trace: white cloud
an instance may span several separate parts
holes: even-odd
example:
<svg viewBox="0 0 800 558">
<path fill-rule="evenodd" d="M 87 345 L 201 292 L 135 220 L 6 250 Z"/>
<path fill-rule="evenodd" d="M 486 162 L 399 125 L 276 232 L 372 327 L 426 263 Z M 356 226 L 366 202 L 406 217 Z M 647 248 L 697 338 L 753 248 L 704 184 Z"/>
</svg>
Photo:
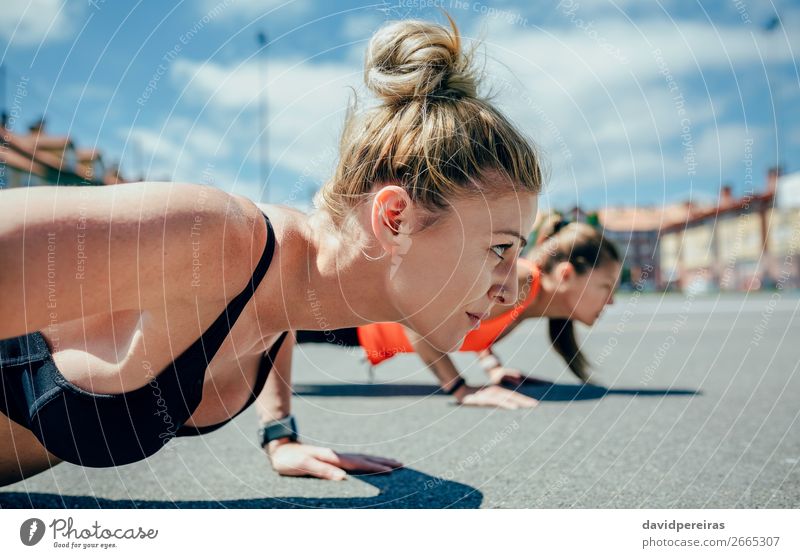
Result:
<svg viewBox="0 0 800 558">
<path fill-rule="evenodd" d="M 341 31 L 342 35 L 347 39 L 355 41 L 365 41 L 360 47 L 362 51 L 365 47 L 365 43 L 379 27 L 387 21 L 386 14 L 379 11 L 366 11 L 362 13 L 357 12 L 348 16 L 344 22 Z"/>
<path fill-rule="evenodd" d="M 746 171 L 746 156 L 762 148 L 762 143 L 775 141 L 769 136 L 765 128 L 754 126 L 747 126 L 736 123 L 727 123 L 707 128 L 696 141 L 697 158 L 700 164 L 709 164 L 713 166 L 712 172 L 717 172 L 720 178 L 719 183 L 733 183 L 737 189 L 743 190 Z M 763 186 L 765 169 L 752 169 L 752 182 L 751 187 L 758 188 Z"/>
<path fill-rule="evenodd" d="M 787 44 L 782 37 L 760 35 L 754 26 L 714 26 L 697 23 L 647 21 L 635 26 L 618 21 L 595 21 L 596 36 L 578 28 L 549 32 L 510 25 L 498 19 L 482 20 L 490 60 L 486 72 L 501 79 L 498 98 L 516 123 L 542 143 L 552 156 L 553 175 L 552 196 L 574 197 L 576 188 L 616 186 L 615 196 L 626 192 L 632 201 L 637 183 L 643 179 L 660 180 L 663 173 L 667 187 L 689 188 L 690 180 L 681 140 L 683 117 L 688 119 L 698 157 L 703 159 L 703 171 L 722 177 L 735 172 L 743 147 L 729 121 L 741 117 L 741 104 L 746 112 L 752 99 L 741 99 L 735 87 L 720 88 L 713 80 L 749 69 L 758 72 L 762 56 L 767 63 L 790 63 L 800 43 Z M 722 122 L 727 123 L 718 131 L 726 149 L 736 147 L 731 155 L 722 155 L 708 143 Z M 698 135 L 702 135 L 702 149 L 697 147 Z M 685 105 L 675 97 L 683 93 Z M 602 44 L 614 46 L 610 53 Z M 611 53 L 620 52 L 623 60 Z"/>
<path fill-rule="evenodd" d="M 138 177 L 141 172 L 149 180 L 170 180 L 210 184 L 226 191 L 244 195 L 257 202 L 261 199 L 262 193 L 258 182 L 250 178 L 249 172 L 255 163 L 256 152 L 251 150 L 255 140 L 254 136 L 236 126 L 229 126 L 224 121 L 224 114 L 211 121 L 203 116 L 194 119 L 173 115 L 159 128 L 138 126 L 132 130 L 120 129 L 117 135 L 127 142 L 124 170 L 128 175 Z M 291 199 L 292 205 L 299 207 L 306 201 L 296 195 Z"/>
<path fill-rule="evenodd" d="M 781 43 L 779 35 L 754 37 L 752 26 L 716 26 L 674 21 L 647 21 L 634 26 L 612 21 L 598 21 L 595 28 L 625 59 L 613 55 L 582 29 L 536 30 L 485 19 L 489 82 L 497 93 L 496 101 L 519 127 L 543 146 L 550 158 L 554 176 L 547 193 L 554 199 L 575 197 L 591 188 L 616 188 L 610 194 L 630 200 L 655 197 L 673 199 L 688 192 L 691 182 L 681 138 L 683 117 L 689 118 L 695 157 L 716 184 L 739 171 L 742 148 L 741 129 L 731 114 L 750 101 L 740 99 L 735 87 L 722 89 L 704 81 L 713 69 L 719 76 L 759 67 L 762 55 L 769 62 L 789 62 L 798 45 Z M 349 92 L 347 86 L 355 86 L 363 96 L 362 81 L 363 45 L 351 47 L 342 62 L 274 59 L 268 65 L 269 140 L 272 163 L 318 181 L 328 178 Z M 173 83 L 185 87 L 182 100 L 192 105 L 211 123 L 207 134 L 198 131 L 189 144 L 198 154 L 214 148 L 214 134 L 223 136 L 236 161 L 255 161 L 259 70 L 253 59 L 236 67 L 179 59 L 170 70 Z M 664 192 L 638 191 L 642 182 L 662 181 Z M 686 100 L 683 108 L 675 98 L 680 92 Z M 720 150 L 730 150 L 733 155 L 720 155 Z"/>
<path fill-rule="evenodd" d="M 337 63 L 279 60 L 269 63 L 266 86 L 268 113 L 268 138 L 271 162 L 318 179 L 325 178 L 332 168 L 332 156 L 309 167 L 309 161 L 331 151 L 338 139 L 350 90 L 347 86 L 357 86 L 362 76 L 360 67 Z M 228 68 L 217 64 L 180 60 L 172 67 L 172 77 L 176 83 L 185 84 L 184 98 L 195 106 L 209 106 L 209 116 L 223 122 L 245 124 L 252 132 L 250 144 L 245 146 L 248 151 L 254 151 L 257 131 L 253 126 L 258 111 L 259 93 L 259 71 L 255 62 L 247 62 L 235 68 Z"/>
<path fill-rule="evenodd" d="M 145 169 L 130 169 L 136 173 L 143 171 L 148 178 L 157 179 L 168 177 L 172 179 L 199 182 L 203 174 L 214 170 L 219 160 L 231 155 L 232 148 L 216 130 L 201 122 L 196 122 L 180 116 L 174 116 L 167 120 L 160 129 L 155 129 L 139 126 L 132 130 L 120 130 L 118 136 L 128 141 L 129 156 L 133 159 L 133 154 L 137 149 Z"/>
<path fill-rule="evenodd" d="M 72 37 L 79 27 L 87 6 L 87 2 L 77 2 L 69 3 L 65 0 L 29 0 L 28 2 L 16 1 L 4 2 L 0 19 L 0 37 L 14 46 L 25 46 L 36 45 L 42 42 L 63 40 Z"/>
</svg>

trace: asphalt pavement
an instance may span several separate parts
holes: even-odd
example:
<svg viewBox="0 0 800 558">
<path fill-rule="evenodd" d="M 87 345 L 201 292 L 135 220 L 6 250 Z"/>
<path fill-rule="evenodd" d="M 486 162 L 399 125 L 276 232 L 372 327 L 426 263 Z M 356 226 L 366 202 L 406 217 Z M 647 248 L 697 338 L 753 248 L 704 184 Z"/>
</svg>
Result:
<svg viewBox="0 0 800 558">
<path fill-rule="evenodd" d="M 579 328 L 584 352 L 594 363 L 599 386 L 581 387 L 547 344 L 545 321 L 529 321 L 500 343 L 497 352 L 507 365 L 521 369 L 539 380 L 521 390 L 541 400 L 539 407 L 521 412 L 459 407 L 448 397 L 436 393 L 434 380 L 415 355 L 402 355 L 377 368 L 373 385 L 358 353 L 326 346 L 303 346 L 295 349 L 295 413 L 304 441 L 341 450 L 395 457 L 407 467 L 388 475 L 351 477 L 341 482 L 276 476 L 256 442 L 256 415 L 252 408 L 223 429 L 203 437 L 176 439 L 147 461 L 113 469 L 84 469 L 65 463 L 20 483 L 0 488 L 0 507 L 122 507 L 255 508 L 272 507 L 539 508 L 800 508 L 800 293 L 767 292 L 748 295 L 621 295 L 593 329 Z M 473 384 L 484 380 L 473 354 L 458 354 L 454 360 Z"/>
</svg>

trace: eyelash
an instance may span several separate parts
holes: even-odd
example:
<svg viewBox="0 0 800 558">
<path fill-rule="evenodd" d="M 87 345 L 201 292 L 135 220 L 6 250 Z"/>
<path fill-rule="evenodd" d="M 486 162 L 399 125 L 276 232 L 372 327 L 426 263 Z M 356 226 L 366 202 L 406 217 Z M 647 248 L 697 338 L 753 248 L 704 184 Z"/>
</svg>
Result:
<svg viewBox="0 0 800 558">
<path fill-rule="evenodd" d="M 504 260 L 505 258 L 501 255 L 503 254 L 499 254 L 494 250 L 497 248 L 501 248 L 503 252 L 503 253 L 507 250 L 514 246 L 512 245 L 514 244 L 508 244 L 496 245 L 491 248 L 491 251 L 496 255 L 497 255 L 500 260 Z"/>
</svg>

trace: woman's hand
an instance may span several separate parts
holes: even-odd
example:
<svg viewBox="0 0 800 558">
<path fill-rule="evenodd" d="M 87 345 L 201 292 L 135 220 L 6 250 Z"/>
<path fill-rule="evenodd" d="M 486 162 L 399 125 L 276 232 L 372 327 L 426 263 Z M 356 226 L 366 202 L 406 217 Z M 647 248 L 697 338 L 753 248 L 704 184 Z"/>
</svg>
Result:
<svg viewBox="0 0 800 558">
<path fill-rule="evenodd" d="M 329 480 L 344 480 L 347 473 L 388 473 L 397 468 L 402 467 L 401 463 L 392 459 L 366 455 L 362 454 L 338 453 L 328 448 L 307 445 L 285 439 L 270 441 L 267 450 L 274 470 L 283 476 L 309 476 Z"/>
<path fill-rule="evenodd" d="M 521 385 L 526 380 L 526 376 L 524 376 L 520 370 L 513 368 L 499 366 L 487 371 L 491 383 L 498 385 L 502 383 L 506 383 L 514 385 Z"/>
<path fill-rule="evenodd" d="M 456 391 L 455 395 L 460 404 L 469 406 L 488 407 L 492 407 L 512 410 L 530 408 L 535 407 L 539 402 L 535 399 L 502 387 L 495 385 L 479 388 L 471 387 L 465 385 Z"/>
</svg>

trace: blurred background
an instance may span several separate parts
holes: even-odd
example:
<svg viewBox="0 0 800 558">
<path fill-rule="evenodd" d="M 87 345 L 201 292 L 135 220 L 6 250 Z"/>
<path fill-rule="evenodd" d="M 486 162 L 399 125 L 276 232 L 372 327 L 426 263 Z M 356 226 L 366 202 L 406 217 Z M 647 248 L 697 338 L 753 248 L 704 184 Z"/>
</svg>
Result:
<svg viewBox="0 0 800 558">
<path fill-rule="evenodd" d="M 2 114 L 0 188 L 14 188 L 49 184 L 97 186 L 135 180 L 173 180 L 208 184 L 261 201 L 311 209 L 313 192 L 333 173 L 338 136 L 349 99 L 368 99 L 362 78 L 363 56 L 369 36 L 385 21 L 413 16 L 445 22 L 443 9 L 453 16 L 467 42 L 481 41 L 476 60 L 486 73 L 483 89 L 541 148 L 550 176 L 540 203 L 541 209 L 602 227 L 625 254 L 622 288 L 641 292 L 675 290 L 692 293 L 800 288 L 800 75 L 797 63 L 800 5 L 797 1 L 700 3 L 670 0 L 653 3 L 629 0 L 532 2 L 528 1 L 394 0 L 390 2 L 314 2 L 310 0 L 206 0 L 172 3 L 145 0 L 131 4 L 98 0 L 35 0 L 7 3 L 0 15 L 0 110 Z"/>
</svg>

